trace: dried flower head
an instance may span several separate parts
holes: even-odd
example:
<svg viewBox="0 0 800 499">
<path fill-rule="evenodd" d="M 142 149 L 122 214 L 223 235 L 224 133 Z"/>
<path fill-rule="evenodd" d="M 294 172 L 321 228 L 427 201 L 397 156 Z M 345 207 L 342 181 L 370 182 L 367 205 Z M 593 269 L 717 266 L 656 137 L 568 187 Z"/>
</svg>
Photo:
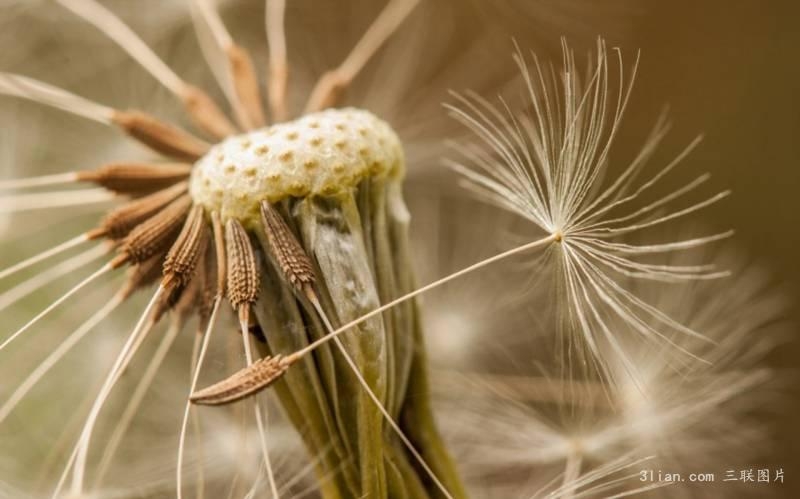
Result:
<svg viewBox="0 0 800 499">
<path fill-rule="evenodd" d="M 0 92 L 40 102 L 115 127 L 171 162 L 117 162 L 92 170 L 3 182 L 2 189 L 26 189 L 79 182 L 95 183 L 98 202 L 124 200 L 122 205 L 110 209 L 95 227 L 55 247 L 1 270 L 2 279 L 80 245 L 99 241 L 107 262 L 2 341 L 2 351 L 36 328 L 40 321 L 83 289 L 125 266 L 130 274 L 118 293 L 63 343 L 14 393 L 2 410 L 5 418 L 49 369 L 87 333 L 139 289 L 157 287 L 99 389 L 53 494 L 83 495 L 90 472 L 99 483 L 117 444 L 103 458 L 99 470 L 91 470 L 89 451 L 102 409 L 159 321 L 171 312 L 170 342 L 195 317 L 199 339 L 192 355 L 191 392 L 195 392 L 224 297 L 237 315 L 247 367 L 226 380 L 191 396 L 193 402 L 218 405 L 251 396 L 273 382 L 288 419 L 301 434 L 309 454 L 318 458 L 315 468 L 323 497 L 391 497 L 410 487 L 418 495 L 463 496 L 451 459 L 439 441 L 429 406 L 418 401 L 427 397 L 424 351 L 412 302 L 365 321 L 351 335 L 300 353 L 296 352 L 335 330 L 333 324 L 355 320 L 412 289 L 407 238 L 408 217 L 400 191 L 406 165 L 400 141 L 389 125 L 369 112 L 352 108 L 324 109 L 336 104 L 364 65 L 413 10 L 417 0 L 391 0 L 340 66 L 323 75 L 310 94 L 300 118 L 288 98 L 288 74 L 283 1 L 267 1 L 267 28 L 270 44 L 269 113 L 264 112 L 257 70 L 247 50 L 233 41 L 212 3 L 202 0 L 192 5 L 198 33 L 234 114 L 231 120 L 206 92 L 180 78 L 112 12 L 93 0 L 58 0 L 62 5 L 103 32 L 177 97 L 203 138 L 140 110 L 120 110 L 98 104 L 32 78 L 8 73 L 0 74 Z M 270 491 L 279 496 L 267 444 L 265 416 L 256 402 L 254 416 Z M 190 405 L 186 403 L 177 454 L 177 496 L 182 495 Z M 85 191 L 54 192 L 44 197 L 88 196 Z M 257 360 L 251 337 L 256 338 L 262 359 Z"/>
</svg>

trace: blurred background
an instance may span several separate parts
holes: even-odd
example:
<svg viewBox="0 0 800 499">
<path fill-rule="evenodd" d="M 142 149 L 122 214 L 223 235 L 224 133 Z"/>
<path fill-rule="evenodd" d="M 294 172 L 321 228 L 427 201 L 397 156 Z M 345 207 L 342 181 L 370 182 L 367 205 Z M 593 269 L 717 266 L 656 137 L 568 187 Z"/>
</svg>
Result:
<svg viewBox="0 0 800 499">
<path fill-rule="evenodd" d="M 793 324 L 800 324 L 800 261 L 800 91 L 800 32 L 796 23 L 800 16 L 800 2 L 743 0 L 736 1 L 710 0 L 698 2 L 678 0 L 669 2 L 650 1 L 637 3 L 644 15 L 633 26 L 632 37 L 625 45 L 642 49 L 642 67 L 628 116 L 628 125 L 637 124 L 644 128 L 662 103 L 668 103 L 675 128 L 666 140 L 667 149 L 686 142 L 696 133 L 702 133 L 706 139 L 688 160 L 691 167 L 713 172 L 715 185 L 732 188 L 734 194 L 710 214 L 718 226 L 736 228 L 735 243 L 741 245 L 753 258 L 766 263 L 774 274 L 775 286 L 785 288 L 793 303 L 791 310 Z M 800 414 L 800 378 L 796 375 L 800 364 L 800 342 L 795 338 L 787 347 L 778 349 L 770 360 L 774 366 L 789 370 L 791 395 L 784 403 L 779 442 L 769 466 L 785 468 L 787 476 L 784 497 L 798 497 L 800 493 L 800 428 L 796 425 Z"/>
</svg>

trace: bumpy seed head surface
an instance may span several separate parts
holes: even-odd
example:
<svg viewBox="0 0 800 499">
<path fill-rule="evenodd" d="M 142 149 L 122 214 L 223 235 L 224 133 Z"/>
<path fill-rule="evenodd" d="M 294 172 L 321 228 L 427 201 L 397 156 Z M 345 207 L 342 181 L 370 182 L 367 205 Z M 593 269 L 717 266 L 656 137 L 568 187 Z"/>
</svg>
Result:
<svg viewBox="0 0 800 499">
<path fill-rule="evenodd" d="M 365 177 L 386 175 L 402 176 L 404 172 L 404 159 L 400 141 L 389 125 L 368 112 L 355 109 L 339 109 L 310 114 L 292 122 L 277 124 L 270 127 L 230 138 L 215 146 L 195 164 L 190 183 L 190 191 L 195 202 L 204 206 L 209 212 L 218 211 L 223 221 L 234 218 L 249 228 L 258 226 L 260 220 L 259 207 L 261 201 L 275 202 L 290 196 L 335 195 L 353 188 Z"/>
</svg>

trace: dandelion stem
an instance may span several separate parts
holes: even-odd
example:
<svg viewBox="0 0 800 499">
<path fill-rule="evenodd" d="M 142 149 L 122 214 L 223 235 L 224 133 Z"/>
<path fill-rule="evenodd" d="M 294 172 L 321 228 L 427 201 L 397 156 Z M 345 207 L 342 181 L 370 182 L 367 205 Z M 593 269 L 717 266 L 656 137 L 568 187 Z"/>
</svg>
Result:
<svg viewBox="0 0 800 499">
<path fill-rule="evenodd" d="M 224 54 L 227 58 L 227 64 L 225 68 L 227 75 L 223 75 L 213 68 L 218 81 L 223 88 L 240 126 L 245 129 L 250 130 L 264 126 L 265 122 L 263 114 L 258 82 L 253 66 L 251 57 L 244 48 L 236 44 L 225 27 L 217 9 L 210 0 L 194 0 L 201 17 L 210 32 L 214 43 Z M 210 65 L 215 63 L 207 56 Z M 202 36 L 199 29 L 198 36 Z"/>
<path fill-rule="evenodd" d="M 121 372 L 125 367 L 124 363 L 129 351 L 136 342 L 140 334 L 146 335 L 154 324 L 151 316 L 151 312 L 165 291 L 165 287 L 159 286 L 153 295 L 133 330 L 124 344 L 98 394 L 87 418 L 78 441 L 74 447 L 70 457 L 53 494 L 53 499 L 59 496 L 70 469 L 74 469 L 71 490 L 73 496 L 78 497 L 82 495 L 85 470 L 89 444 L 99 413 L 103 407 L 111 391 L 118 380 Z"/>
<path fill-rule="evenodd" d="M 31 78 L 10 73 L 0 72 L 0 94 L 22 98 L 53 107 L 69 113 L 108 125 L 112 124 L 113 109 L 83 98 L 59 88 Z"/>
<path fill-rule="evenodd" d="M 409 15 L 420 0 L 390 0 L 375 20 L 345 59 L 337 68 L 328 72 L 318 81 L 313 90 L 306 106 L 306 113 L 315 112 L 334 105 L 343 91 L 384 43 L 396 30 L 399 26 Z"/>
<path fill-rule="evenodd" d="M 182 101 L 186 110 L 197 125 L 207 132 L 219 138 L 234 134 L 236 130 L 209 96 L 201 90 L 186 83 L 144 43 L 140 37 L 116 15 L 94 0 L 56 0 L 63 6 L 93 25 L 126 52 L 158 81 Z"/>
<path fill-rule="evenodd" d="M 89 443 L 101 409 L 103 408 L 110 393 L 133 356 L 141 344 L 141 339 L 147 335 L 155 324 L 151 313 L 166 289 L 162 286 L 159 286 L 144 311 L 132 333 L 124 345 L 113 366 L 93 406 L 83 430 L 77 447 L 78 451 L 73 472 L 72 493 L 79 497 L 82 493 Z"/>
<path fill-rule="evenodd" d="M 200 464 L 195 482 L 196 484 L 195 499 L 203 499 L 205 490 L 204 467 L 202 464 L 204 460 L 203 443 L 201 439 L 202 433 L 202 427 L 200 421 L 199 415 L 196 410 L 191 413 L 193 435 L 196 441 L 196 449 L 197 459 Z M 192 377 L 197 365 L 201 347 L 204 338 L 198 331 L 194 335 L 194 339 L 192 349 L 189 377 Z"/>
<path fill-rule="evenodd" d="M 43 260 L 68 250 L 89 240 L 88 234 L 82 234 L 34 256 L 20 262 L 4 270 L 0 271 L 0 280 L 15 273 L 31 266 Z"/>
<path fill-rule="evenodd" d="M 525 402 L 548 403 L 562 403 L 566 402 L 584 407 L 609 408 L 608 388 L 601 382 L 597 381 L 571 379 L 567 380 L 544 376 L 527 376 L 443 370 L 433 370 L 437 382 L 435 387 L 439 392 L 451 394 L 458 389 L 472 393 L 477 390 L 509 397 L 514 400 Z"/>
<path fill-rule="evenodd" d="M 580 475 L 580 471 L 582 463 L 582 454 L 579 447 L 579 443 L 573 443 L 574 448 L 570 450 L 566 460 L 562 486 L 562 490 L 564 490 L 562 497 L 565 499 L 574 499 L 576 490 L 575 482 Z"/>
<path fill-rule="evenodd" d="M 110 252 L 110 248 L 102 245 L 99 245 L 92 248 L 47 269 L 20 283 L 0 295 L 0 312 L 18 301 L 40 289 L 44 286 L 68 274 Z"/>
<path fill-rule="evenodd" d="M 283 483 L 278 492 L 282 494 L 290 492 L 293 486 L 303 480 L 306 475 L 310 476 L 322 460 L 324 454 L 329 451 L 327 449 L 322 451 L 312 458 L 300 469 L 293 474 L 293 476 Z M 296 499 L 299 495 L 292 495 L 292 499 Z M 321 478 L 319 482 L 324 481 Z"/>
<path fill-rule="evenodd" d="M 230 47 L 233 43 L 231 36 L 225 27 L 217 10 L 210 0 L 194 0 L 213 37 L 220 48 Z"/>
<path fill-rule="evenodd" d="M 114 42 L 140 64 L 160 82 L 172 92 L 179 95 L 183 92 L 185 84 L 131 29 L 109 10 L 93 0 L 55 0 L 61 5 L 94 26 Z"/>
</svg>

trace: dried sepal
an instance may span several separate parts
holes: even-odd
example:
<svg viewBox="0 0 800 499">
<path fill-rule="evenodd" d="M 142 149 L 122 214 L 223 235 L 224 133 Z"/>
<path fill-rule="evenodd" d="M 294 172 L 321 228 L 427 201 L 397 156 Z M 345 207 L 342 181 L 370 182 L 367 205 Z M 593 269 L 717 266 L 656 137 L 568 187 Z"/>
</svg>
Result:
<svg viewBox="0 0 800 499">
<path fill-rule="evenodd" d="M 192 403 L 200 405 L 222 405 L 232 403 L 252 395 L 266 388 L 283 376 L 291 364 L 278 354 L 272 357 L 264 357 L 222 381 L 194 393 L 189 397 Z"/>
<path fill-rule="evenodd" d="M 236 219 L 230 219 L 226 225 L 225 237 L 227 258 L 227 288 L 228 298 L 232 306 L 237 310 L 243 305 L 248 305 L 254 303 L 258 295 L 259 285 L 259 275 L 256 263 L 254 251 L 244 227 Z"/>
<path fill-rule="evenodd" d="M 208 143 L 175 126 L 171 125 L 143 112 L 133 110 L 131 111 L 115 111 L 112 121 L 129 135 L 156 151 L 167 156 L 194 161 L 206 154 L 210 147 Z"/>
<path fill-rule="evenodd" d="M 267 202 L 261 202 L 261 216 L 269 247 L 277 263 L 284 278 L 294 287 L 299 290 L 303 290 L 313 285 L 316 278 L 311 260 L 279 213 Z"/>
<path fill-rule="evenodd" d="M 93 170 L 81 171 L 76 174 L 77 180 L 87 182 L 93 182 L 109 190 L 119 193 L 136 195 L 160 190 L 188 178 L 192 167 L 189 163 L 161 163 L 125 162 L 107 164 Z"/>
</svg>

